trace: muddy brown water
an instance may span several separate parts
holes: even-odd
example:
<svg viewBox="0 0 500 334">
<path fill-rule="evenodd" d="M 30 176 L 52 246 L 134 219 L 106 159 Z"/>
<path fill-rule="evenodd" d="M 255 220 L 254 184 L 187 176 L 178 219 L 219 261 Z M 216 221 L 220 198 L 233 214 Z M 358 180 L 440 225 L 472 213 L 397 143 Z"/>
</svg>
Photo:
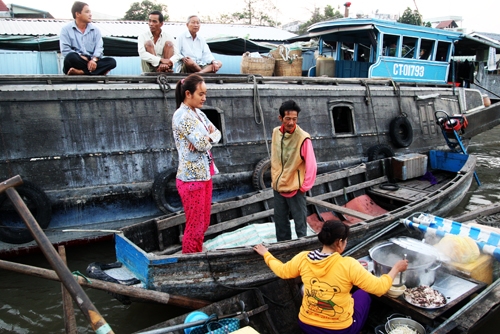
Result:
<svg viewBox="0 0 500 334">
<path fill-rule="evenodd" d="M 60 283 L 8 271 L 0 270 L 0 333 L 64 333 L 64 322 L 62 309 L 61 288 Z M 140 303 L 133 303 L 129 305 L 123 305 L 105 292 L 88 288 L 84 288 L 91 300 L 115 333 L 131 333 L 189 311 L 178 307 L 164 305 Z M 489 204 L 500 200 L 500 144 L 500 126 L 479 136 L 475 137 L 472 144 L 468 147 L 469 152 L 478 156 L 477 174 L 482 183 L 481 188 L 473 183 L 464 200 L 451 214 L 457 214 L 465 210 L 471 210 L 481 205 Z M 95 261 L 107 263 L 115 261 L 113 241 L 90 245 L 66 248 L 69 270 L 84 272 L 88 264 Z M 42 254 L 32 254 L 28 256 L 9 258 L 10 261 L 46 268 L 50 267 L 48 263 Z M 80 310 L 76 308 L 76 315 L 79 333 L 89 333 L 93 332 Z"/>
</svg>

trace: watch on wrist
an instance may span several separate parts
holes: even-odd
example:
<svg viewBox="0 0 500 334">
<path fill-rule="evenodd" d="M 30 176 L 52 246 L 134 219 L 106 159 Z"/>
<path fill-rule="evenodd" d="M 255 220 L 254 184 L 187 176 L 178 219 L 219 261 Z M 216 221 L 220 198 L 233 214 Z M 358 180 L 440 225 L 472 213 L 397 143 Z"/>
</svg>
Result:
<svg viewBox="0 0 500 334">
<path fill-rule="evenodd" d="M 97 63 L 98 59 L 97 57 L 93 57 L 92 59 L 95 63 L 96 61 Z"/>
</svg>

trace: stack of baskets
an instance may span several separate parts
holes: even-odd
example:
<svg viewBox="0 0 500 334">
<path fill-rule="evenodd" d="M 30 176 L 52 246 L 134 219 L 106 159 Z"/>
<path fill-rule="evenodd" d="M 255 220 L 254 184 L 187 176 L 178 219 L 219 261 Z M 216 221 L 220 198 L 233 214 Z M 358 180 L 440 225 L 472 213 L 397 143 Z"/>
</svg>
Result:
<svg viewBox="0 0 500 334">
<path fill-rule="evenodd" d="M 243 54 L 241 65 L 241 74 L 256 74 L 264 76 L 272 76 L 275 68 L 275 59 L 272 57 L 260 56 L 262 57 L 251 57 L 249 51 Z"/>
<path fill-rule="evenodd" d="M 272 50 L 270 53 L 271 56 L 276 59 L 276 62 L 274 70 L 274 76 L 302 76 L 302 64 L 303 60 L 302 55 L 302 50 L 298 49 L 289 49 L 286 45 L 281 45 L 276 49 Z"/>
</svg>

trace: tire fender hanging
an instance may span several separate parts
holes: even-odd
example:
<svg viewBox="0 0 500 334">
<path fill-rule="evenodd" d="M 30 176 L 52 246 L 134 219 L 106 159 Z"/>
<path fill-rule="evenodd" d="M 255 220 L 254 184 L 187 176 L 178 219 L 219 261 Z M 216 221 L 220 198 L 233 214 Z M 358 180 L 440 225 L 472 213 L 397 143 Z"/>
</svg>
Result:
<svg viewBox="0 0 500 334">
<path fill-rule="evenodd" d="M 32 241 L 33 237 L 27 227 L 25 223 L 16 211 L 14 206 L 6 194 L 2 193 L 0 196 L 0 240 L 7 243 L 18 244 L 26 243 Z M 41 228 L 45 229 L 49 226 L 52 216 L 52 212 L 51 201 L 42 189 L 32 182 L 24 180 L 22 185 L 14 187 L 26 205 Z"/>
<path fill-rule="evenodd" d="M 378 144 L 369 148 L 367 152 L 368 160 L 368 161 L 372 161 L 386 158 L 394 156 L 394 152 L 392 148 L 388 145 L 384 144 Z"/>
<path fill-rule="evenodd" d="M 390 124 L 389 131 L 390 136 L 393 143 L 398 147 L 406 147 L 410 146 L 413 140 L 413 131 L 412 126 L 410 122 L 407 117 L 403 116 L 399 116 L 392 119 Z"/>
<path fill-rule="evenodd" d="M 262 190 L 270 187 L 270 175 L 271 163 L 270 159 L 266 158 L 259 161 L 254 169 L 252 176 L 252 184 L 255 190 Z"/>
<path fill-rule="evenodd" d="M 182 210 L 182 203 L 179 195 L 175 186 L 175 181 L 177 170 L 176 168 L 172 168 L 158 174 L 155 178 L 152 187 L 152 194 L 154 201 L 156 205 L 162 212 L 166 214 L 177 211 Z"/>
</svg>

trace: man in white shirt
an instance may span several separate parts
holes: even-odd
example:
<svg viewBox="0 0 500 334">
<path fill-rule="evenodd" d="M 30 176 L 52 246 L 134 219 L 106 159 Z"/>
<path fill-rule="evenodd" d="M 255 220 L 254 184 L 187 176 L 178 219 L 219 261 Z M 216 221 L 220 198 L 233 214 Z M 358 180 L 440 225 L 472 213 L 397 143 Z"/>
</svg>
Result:
<svg viewBox="0 0 500 334">
<path fill-rule="evenodd" d="M 175 63 L 180 59 L 179 53 L 175 45 L 174 38 L 170 35 L 162 30 L 163 23 L 164 19 L 163 14 L 159 11 L 152 11 L 149 15 L 148 25 L 150 30 L 138 36 L 138 52 L 141 59 L 141 65 L 143 72 L 173 72 Z"/>
<path fill-rule="evenodd" d="M 181 73 L 216 73 L 222 66 L 222 62 L 215 60 L 204 38 L 197 35 L 200 28 L 200 19 L 195 15 L 188 16 L 187 25 L 188 31 L 178 37 L 178 47 L 181 57 L 182 62 Z"/>
</svg>

